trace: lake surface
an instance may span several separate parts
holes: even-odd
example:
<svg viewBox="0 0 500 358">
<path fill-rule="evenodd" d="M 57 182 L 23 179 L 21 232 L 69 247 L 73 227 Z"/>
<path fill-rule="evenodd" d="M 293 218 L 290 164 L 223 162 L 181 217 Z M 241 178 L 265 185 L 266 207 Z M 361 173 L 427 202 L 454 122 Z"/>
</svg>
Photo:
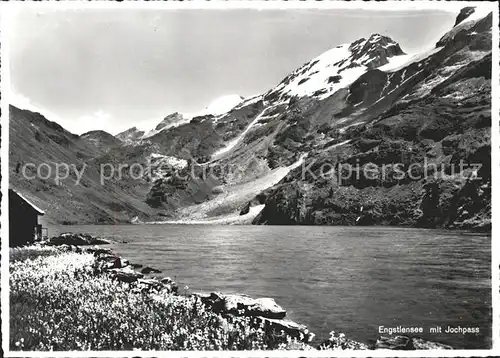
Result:
<svg viewBox="0 0 500 358">
<path fill-rule="evenodd" d="M 379 326 L 392 327 L 424 327 L 423 338 L 452 345 L 455 348 L 491 348 L 491 236 L 464 232 L 382 227 L 258 226 L 158 225 L 85 226 L 50 227 L 50 235 L 68 231 L 84 232 L 129 242 L 112 244 L 117 253 L 135 263 L 139 263 L 163 270 L 162 276 L 170 276 L 177 281 L 182 291 L 186 284 L 191 292 L 216 290 L 228 293 L 243 293 L 256 297 L 272 297 L 287 310 L 287 317 L 307 325 L 317 336 L 315 342 L 328 338 L 329 331 L 343 332 L 350 338 L 364 342 L 377 338 Z M 479 327 L 479 334 L 444 333 L 447 326 Z M 430 333 L 429 328 L 441 325 L 443 333 Z"/>
</svg>

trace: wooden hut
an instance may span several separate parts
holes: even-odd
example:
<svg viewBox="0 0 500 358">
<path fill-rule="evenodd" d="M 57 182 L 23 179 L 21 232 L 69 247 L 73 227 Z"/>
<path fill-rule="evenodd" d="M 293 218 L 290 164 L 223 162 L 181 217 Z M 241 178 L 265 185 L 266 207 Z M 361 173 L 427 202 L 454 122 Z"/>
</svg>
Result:
<svg viewBox="0 0 500 358">
<path fill-rule="evenodd" d="M 29 244 L 42 237 L 42 226 L 38 222 L 38 216 L 44 215 L 44 211 L 39 208 L 28 200 L 18 192 L 12 189 L 9 189 L 9 246 L 11 247 Z"/>
</svg>

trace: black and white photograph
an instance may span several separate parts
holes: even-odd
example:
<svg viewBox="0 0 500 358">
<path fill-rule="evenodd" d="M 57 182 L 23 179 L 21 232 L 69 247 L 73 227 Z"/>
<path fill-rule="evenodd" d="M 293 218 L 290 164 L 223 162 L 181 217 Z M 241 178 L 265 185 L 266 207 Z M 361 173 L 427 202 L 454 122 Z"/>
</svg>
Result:
<svg viewBox="0 0 500 358">
<path fill-rule="evenodd" d="M 499 249 L 493 241 L 498 203 L 492 184 L 498 182 L 499 80 L 498 5 L 494 2 L 231 1 L 191 2 L 89 1 L 12 2 L 0 3 L 1 99 L 1 315 L 3 355 L 19 357 L 155 357 L 168 350 L 168 356 L 260 356 L 264 357 L 419 356 L 493 355 L 499 343 Z"/>
</svg>

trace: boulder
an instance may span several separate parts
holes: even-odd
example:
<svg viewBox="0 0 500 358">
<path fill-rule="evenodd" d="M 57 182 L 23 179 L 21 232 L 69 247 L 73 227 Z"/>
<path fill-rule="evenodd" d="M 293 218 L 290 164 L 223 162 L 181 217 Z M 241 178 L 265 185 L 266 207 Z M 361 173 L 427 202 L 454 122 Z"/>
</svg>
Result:
<svg viewBox="0 0 500 358">
<path fill-rule="evenodd" d="M 61 244 L 63 245 L 58 246 L 58 249 L 64 252 L 70 252 L 81 253 L 82 251 L 83 250 L 79 247 L 75 245 Z"/>
<path fill-rule="evenodd" d="M 250 204 L 252 203 L 248 202 L 241 210 L 239 214 L 241 217 L 241 215 L 245 215 L 249 213 L 250 211 Z"/>
<path fill-rule="evenodd" d="M 102 263 L 102 267 L 105 269 L 124 268 L 130 266 L 130 264 L 129 260 L 123 258 L 115 255 L 106 254 L 102 254 L 97 256 L 96 261 Z"/>
<path fill-rule="evenodd" d="M 221 293 L 217 292 L 213 292 L 208 294 L 206 293 L 193 293 L 192 296 L 194 296 L 200 299 L 203 304 L 208 308 L 217 313 L 221 313 L 223 311 L 224 307 L 224 297 Z"/>
<path fill-rule="evenodd" d="M 177 285 L 173 281 L 170 283 L 164 283 L 154 278 L 149 279 L 145 278 L 141 278 L 137 280 L 137 289 L 144 293 L 146 292 L 151 293 L 155 291 L 158 292 L 175 293 L 177 292 Z"/>
<path fill-rule="evenodd" d="M 191 297 L 195 297 L 203 301 L 203 300 L 207 300 L 210 299 L 211 294 L 210 293 L 198 292 L 193 292 L 191 295 Z"/>
<path fill-rule="evenodd" d="M 322 342 L 317 348 L 319 350 L 367 350 L 372 348 L 365 344 L 348 338 L 342 333 L 337 334 L 333 331 L 331 331 L 329 339 Z"/>
<path fill-rule="evenodd" d="M 177 293 L 178 291 L 178 286 L 175 281 L 174 281 L 169 277 L 165 277 L 160 280 L 160 282 L 164 284 L 166 290 L 170 293 Z"/>
<path fill-rule="evenodd" d="M 156 273 L 161 273 L 161 271 L 157 269 L 149 267 L 149 266 L 145 267 L 141 270 L 141 273 L 145 274 Z"/>
<path fill-rule="evenodd" d="M 290 320 L 274 319 L 267 318 L 261 317 L 257 317 L 258 321 L 263 322 L 266 330 L 273 330 L 276 332 L 280 332 L 282 331 L 288 335 L 297 338 L 303 342 L 310 343 L 316 335 L 308 330 L 307 326 L 300 324 Z"/>
<path fill-rule="evenodd" d="M 133 217 L 130 221 L 131 224 L 140 224 L 144 223 L 138 218 L 140 217 L 137 216 Z"/>
<path fill-rule="evenodd" d="M 95 257 L 96 256 L 103 254 L 105 254 L 114 255 L 113 251 L 109 248 L 103 248 L 96 246 L 92 248 L 86 248 L 85 252 L 86 251 L 88 253 L 93 253 Z"/>
<path fill-rule="evenodd" d="M 93 255 L 96 257 L 96 261 L 99 262 L 110 263 L 114 263 L 117 258 L 118 258 L 116 255 L 107 253 L 103 253 L 101 254 Z"/>
<path fill-rule="evenodd" d="M 120 266 L 121 268 L 126 267 L 130 265 L 130 264 L 129 260 L 121 257 L 119 258 Z"/>
<path fill-rule="evenodd" d="M 164 284 L 163 284 L 159 281 L 155 279 L 142 279 L 142 278 L 137 280 L 138 286 L 141 290 L 150 292 L 152 290 L 160 291 L 164 288 Z"/>
<path fill-rule="evenodd" d="M 428 341 L 420 338 L 413 338 L 412 341 L 413 345 L 416 350 L 449 350 L 453 349 L 451 346 L 440 343 Z"/>
<path fill-rule="evenodd" d="M 409 337 L 405 336 L 401 336 L 387 337 L 382 336 L 375 342 L 375 349 L 379 349 L 402 350 L 414 350 L 413 341 Z"/>
<path fill-rule="evenodd" d="M 129 267 L 124 267 L 126 268 L 114 268 L 110 270 L 114 277 L 115 278 L 119 281 L 131 283 L 129 282 L 135 282 L 139 279 L 144 277 L 145 276 L 141 273 L 135 271 Z"/>
<path fill-rule="evenodd" d="M 63 244 L 59 246 L 58 249 L 63 252 L 68 252 L 72 251 L 72 245 L 64 244 Z"/>
<path fill-rule="evenodd" d="M 175 293 L 175 295 L 178 291 L 178 286 L 175 282 L 171 282 L 173 283 L 164 284 L 164 290 L 168 292 L 169 293 Z"/>
<path fill-rule="evenodd" d="M 254 299 L 245 295 L 226 295 L 224 298 L 224 312 L 230 314 L 236 315 L 255 316 L 276 319 L 284 318 L 287 311 L 280 306 L 271 298 L 264 298 Z"/>
<path fill-rule="evenodd" d="M 286 315 L 286 310 L 280 306 L 271 298 L 263 298 L 255 299 L 245 295 L 237 295 L 235 294 L 225 295 L 218 292 L 213 292 L 209 294 L 195 293 L 194 295 L 200 298 L 203 303 L 217 313 L 221 313 L 241 316 L 262 317 L 273 319 L 283 319 Z"/>
<path fill-rule="evenodd" d="M 73 233 L 69 232 L 67 233 L 63 233 L 58 236 L 53 237 L 49 239 L 46 243 L 46 245 L 57 246 L 66 244 L 69 245 L 77 245 L 79 246 L 92 245 L 109 244 L 110 242 L 106 240 L 96 237 L 90 234 L 82 233 Z"/>
<path fill-rule="evenodd" d="M 165 284 L 175 283 L 174 282 L 170 277 L 165 277 L 160 280 L 160 281 Z"/>
<path fill-rule="evenodd" d="M 404 350 L 449 350 L 453 349 L 452 347 L 441 343 L 433 342 L 425 340 L 420 338 L 403 336 L 386 337 L 382 336 L 376 341 L 374 348 L 377 349 Z"/>
</svg>

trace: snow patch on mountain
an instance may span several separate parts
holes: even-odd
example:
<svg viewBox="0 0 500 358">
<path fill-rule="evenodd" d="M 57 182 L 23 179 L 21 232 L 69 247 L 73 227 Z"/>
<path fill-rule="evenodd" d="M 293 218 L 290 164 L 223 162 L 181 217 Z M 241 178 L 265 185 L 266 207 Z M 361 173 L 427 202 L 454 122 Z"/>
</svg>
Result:
<svg viewBox="0 0 500 358">
<path fill-rule="evenodd" d="M 212 161 L 219 159 L 226 153 L 233 149 L 244 137 L 255 124 L 260 120 L 262 116 L 266 111 L 267 110 L 264 110 L 257 116 L 255 118 L 245 129 L 239 136 L 232 140 L 224 147 L 215 152 L 212 156 Z"/>
<path fill-rule="evenodd" d="M 220 97 L 216 99 L 209 105 L 208 105 L 200 115 L 208 114 L 217 115 L 225 114 L 243 101 L 245 97 L 235 94 L 231 94 L 229 95 L 225 95 Z"/>
<path fill-rule="evenodd" d="M 244 130 L 239 136 L 232 140 L 224 147 L 215 152 L 212 156 L 212 161 L 205 163 L 207 164 L 219 159 L 226 153 L 233 149 L 245 136 L 251 129 L 258 125 L 259 120 L 263 118 L 264 114 L 278 106 L 284 103 L 280 103 L 267 107 L 253 119 L 253 120 Z"/>
<path fill-rule="evenodd" d="M 189 123 L 194 116 L 182 114 L 178 112 L 175 112 L 165 117 L 155 128 L 150 130 L 143 135 L 140 139 L 146 139 L 151 137 L 165 130 L 183 125 Z"/>
<path fill-rule="evenodd" d="M 289 96 L 310 96 L 315 95 L 316 91 L 320 91 L 324 90 L 320 97 L 326 97 L 333 93 L 337 90 L 346 86 L 353 82 L 362 74 L 367 71 L 365 67 L 360 67 L 349 69 L 341 75 L 339 73 L 342 67 L 338 63 L 348 58 L 351 54 L 349 48 L 350 44 L 344 44 L 332 49 L 313 59 L 307 67 L 302 67 L 295 71 L 289 79 L 285 79 L 274 91 L 283 93 Z"/>
<path fill-rule="evenodd" d="M 441 46 L 439 47 L 435 47 L 425 51 L 411 55 L 405 55 L 397 56 L 390 58 L 388 63 L 384 65 L 379 67 L 378 69 L 385 72 L 395 72 L 407 67 L 413 63 L 421 61 L 427 58 L 443 49 L 445 47 Z"/>
<path fill-rule="evenodd" d="M 180 209 L 179 213 L 181 218 L 186 218 L 186 220 L 210 220 L 210 213 L 216 211 L 232 213 L 237 212 L 247 203 L 255 197 L 259 193 L 266 189 L 275 185 L 281 181 L 289 172 L 303 164 L 307 155 L 303 154 L 296 162 L 286 167 L 280 167 L 270 171 L 266 174 L 254 180 L 233 185 L 222 186 L 223 192 L 211 200 L 205 202 Z M 255 216 L 263 208 L 259 206 L 251 212 L 256 211 Z"/>
<path fill-rule="evenodd" d="M 176 169 L 182 169 L 186 167 L 188 165 L 187 160 L 178 158 L 172 156 L 168 156 L 157 153 L 151 153 L 149 157 L 150 160 L 153 161 L 158 164 L 167 165 L 172 167 Z"/>
<path fill-rule="evenodd" d="M 168 156 L 158 153 L 152 153 L 147 157 L 148 165 L 146 172 L 146 176 L 151 176 L 152 181 L 162 178 L 170 174 L 175 170 L 180 170 L 185 168 L 188 164 L 187 160 L 178 158 L 172 156 Z"/>
<path fill-rule="evenodd" d="M 198 220 L 193 220 L 189 219 L 183 220 L 175 220 L 152 222 L 148 222 L 148 224 L 170 224 L 203 225 L 250 225 L 255 217 L 262 211 L 266 204 L 262 204 L 250 208 L 248 213 L 243 215 L 239 215 L 238 213 L 232 213 L 227 215 L 221 216 L 214 218 L 209 218 Z"/>
<path fill-rule="evenodd" d="M 263 99 L 263 95 L 259 94 L 259 95 L 252 96 L 245 99 L 240 103 L 238 104 L 233 108 L 231 109 L 238 109 L 254 104 Z"/>
<path fill-rule="evenodd" d="M 300 97 L 307 96 L 314 96 L 321 100 L 328 97 L 340 89 L 348 86 L 370 69 L 376 68 L 386 64 L 393 57 L 406 56 L 398 44 L 388 37 L 377 34 L 374 34 L 367 39 L 363 38 L 349 44 L 340 45 L 325 52 L 291 73 L 275 88 L 269 92 L 268 96 L 275 95 L 289 97 L 296 96 Z"/>
<path fill-rule="evenodd" d="M 460 32 L 471 28 L 476 25 L 476 23 L 488 16 L 492 11 L 491 7 L 484 5 L 479 5 L 474 7 L 474 11 L 469 13 L 469 15 L 454 27 L 441 38 L 438 43 L 442 44 L 446 43 L 450 41 Z"/>
</svg>

